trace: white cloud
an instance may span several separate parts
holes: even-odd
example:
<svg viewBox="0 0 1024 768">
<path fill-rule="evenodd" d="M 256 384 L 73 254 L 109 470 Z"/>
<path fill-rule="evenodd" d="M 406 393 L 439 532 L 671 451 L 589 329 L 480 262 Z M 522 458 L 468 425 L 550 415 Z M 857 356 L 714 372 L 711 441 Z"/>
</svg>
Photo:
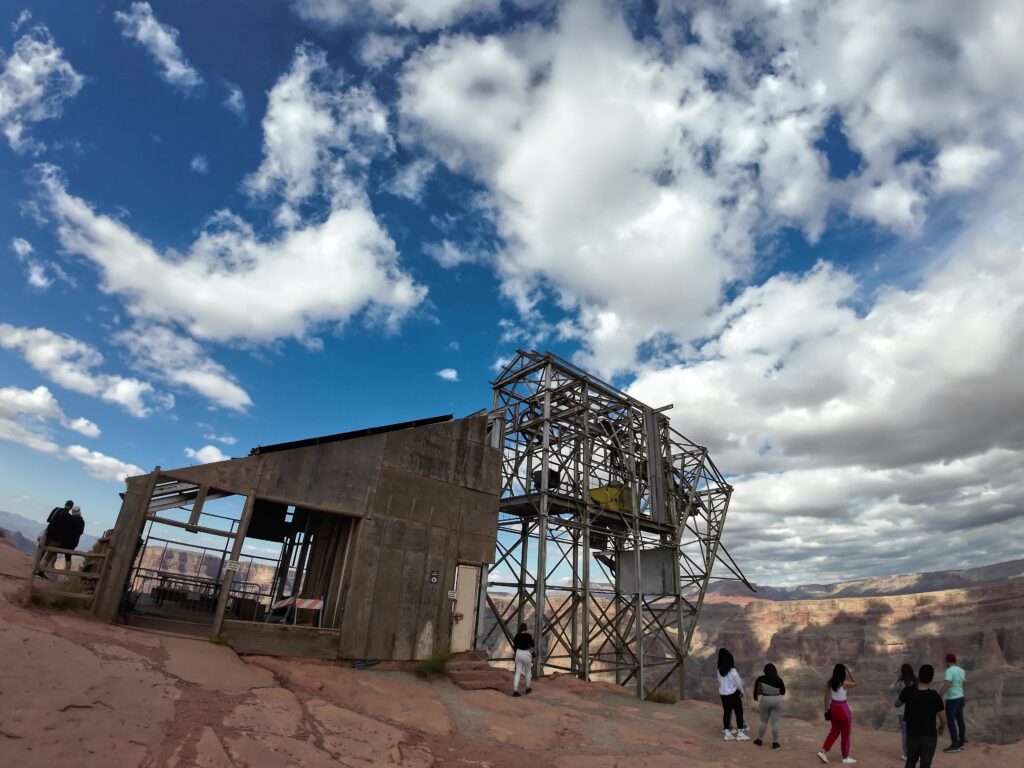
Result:
<svg viewBox="0 0 1024 768">
<path fill-rule="evenodd" d="M 234 445 L 238 442 L 236 437 L 229 435 L 221 435 L 211 432 L 207 432 L 202 435 L 205 440 L 210 440 L 227 445 Z"/>
<path fill-rule="evenodd" d="M 199 463 L 202 464 L 224 461 L 232 458 L 213 445 L 207 445 L 197 450 L 190 448 L 185 448 L 185 456 Z"/>
<path fill-rule="evenodd" d="M 77 288 L 77 282 L 69 275 L 56 262 L 34 258 L 34 247 L 23 238 L 16 237 L 11 240 L 11 247 L 19 261 L 24 265 L 28 284 L 33 288 L 40 291 L 45 291 L 58 279 L 73 288 Z"/>
<path fill-rule="evenodd" d="M 391 63 L 404 57 L 407 50 L 416 41 L 411 35 L 387 35 L 370 32 L 359 45 L 358 55 L 361 62 L 369 68 L 374 69 L 380 69 Z"/>
<path fill-rule="evenodd" d="M 0 128 L 14 151 L 39 150 L 43 145 L 25 135 L 29 124 L 60 116 L 65 102 L 78 94 L 85 80 L 63 56 L 63 50 L 56 45 L 45 25 L 37 25 L 15 42 L 9 57 L 0 48 Z"/>
<path fill-rule="evenodd" d="M 367 16 L 401 27 L 427 31 L 443 28 L 468 17 L 497 12 L 500 0 L 432 0 L 428 3 L 417 0 L 292 0 L 292 5 L 300 17 L 308 21 L 331 26 L 339 26 Z"/>
<path fill-rule="evenodd" d="M 977 187 L 987 174 L 999 160 L 1000 153 L 995 149 L 977 145 L 958 145 L 946 148 L 938 155 L 936 162 L 938 173 L 937 188 L 941 191 L 964 191 Z"/>
<path fill-rule="evenodd" d="M 12 34 L 17 34 L 20 29 L 31 21 L 32 15 L 30 11 L 26 9 L 23 9 L 15 20 L 11 25 Z"/>
<path fill-rule="evenodd" d="M 67 455 L 83 464 L 87 472 L 97 479 L 114 482 L 124 482 L 126 477 L 145 474 L 145 470 L 133 464 L 125 462 L 97 451 L 90 450 L 80 445 L 71 445 L 65 449 Z"/>
<path fill-rule="evenodd" d="M 23 260 L 28 257 L 34 252 L 34 248 L 29 242 L 24 239 L 19 237 L 14 237 L 11 242 L 11 247 L 19 259 L 19 260 Z"/>
<path fill-rule="evenodd" d="M 924 229 L 929 208 L 943 193 L 979 183 L 994 169 L 989 152 L 1001 151 L 1004 180 L 1017 178 L 1024 139 L 1024 91 L 1004 86 L 1015 81 L 1021 58 L 1011 30 L 1024 26 L 1024 5 L 993 1 L 992 12 L 981 14 L 958 2 L 908 2 L 896 6 L 876 0 L 833 4 L 810 0 L 777 3 L 745 0 L 735 3 L 662 4 L 656 35 L 637 39 L 613 5 L 567 1 L 554 25 L 521 26 L 490 36 L 448 35 L 411 57 L 403 70 L 400 107 L 404 131 L 458 172 L 468 174 L 485 187 L 494 224 L 507 246 L 496 263 L 505 291 L 526 318 L 550 299 L 572 311 L 561 332 L 589 349 L 582 362 L 609 374 L 636 366 L 636 346 L 664 336 L 680 344 L 701 337 L 726 285 L 757 275 L 757 245 L 782 227 L 799 227 L 813 242 L 836 211 L 912 237 Z M 854 158 L 844 178 L 830 177 L 831 159 L 821 146 L 830 122 L 836 120 Z M 635 280 L 621 278 L 626 264 Z"/>
<path fill-rule="evenodd" d="M 445 381 L 452 382 L 459 382 L 459 376 L 457 370 L 453 368 L 444 368 L 436 372 L 436 376 Z"/>
<path fill-rule="evenodd" d="M 179 33 L 177 29 L 158 20 L 148 2 L 133 2 L 128 13 L 120 11 L 114 12 L 114 18 L 121 28 L 123 36 L 143 46 L 161 68 L 161 76 L 166 82 L 187 92 L 203 83 L 203 79 L 200 74 L 188 61 L 178 43 Z"/>
<path fill-rule="evenodd" d="M 54 217 L 62 247 L 89 259 L 101 270 L 103 290 L 123 297 L 133 317 L 183 324 L 194 337 L 222 341 L 234 339 L 265 342 L 284 337 L 305 338 L 318 323 L 344 321 L 364 309 L 389 326 L 395 326 L 427 293 L 399 268 L 394 244 L 366 207 L 334 208 L 324 221 L 285 233 L 276 240 L 261 240 L 244 221 L 225 212 L 215 216 L 185 253 L 161 253 L 117 219 L 94 212 L 86 202 L 68 193 L 56 169 L 46 166 L 40 170 L 40 200 Z"/>
<path fill-rule="evenodd" d="M 200 174 L 205 174 L 209 173 L 209 163 L 207 158 L 205 155 L 199 154 L 193 157 L 190 164 L 190 169 L 194 172 Z"/>
<path fill-rule="evenodd" d="M 96 373 L 92 370 L 103 364 L 103 358 L 99 351 L 90 345 L 66 335 L 56 333 L 45 328 L 23 328 L 0 322 L 0 347 L 19 350 L 28 364 L 52 381 L 67 389 L 118 404 L 134 416 L 147 416 L 151 410 L 145 399 L 153 395 L 153 388 L 149 383 L 116 375 Z"/>
<path fill-rule="evenodd" d="M 672 417 L 677 429 L 710 448 L 716 464 L 730 474 L 735 489 L 729 523 L 730 552 L 753 567 L 756 578 L 772 577 L 758 565 L 766 556 L 797 580 L 920 570 L 920 543 L 930 535 L 958 529 L 958 547 L 930 552 L 929 568 L 953 567 L 962 562 L 1015 557 L 1004 542 L 1024 535 L 1024 429 L 1017 415 L 1024 406 L 1024 260 L 1020 257 L 1024 238 L 1019 209 L 981 222 L 954 244 L 917 288 L 885 289 L 860 313 L 850 305 L 862 290 L 853 277 L 824 263 L 804 275 L 777 275 L 759 286 L 748 288 L 713 317 L 714 337 L 695 350 L 691 362 L 642 373 L 628 391 L 645 403 L 675 403 Z M 858 542 L 855 556 L 847 551 L 852 541 Z"/>
<path fill-rule="evenodd" d="M 59 447 L 53 440 L 46 427 L 48 422 L 55 421 L 67 428 L 91 438 L 100 437 L 101 431 L 95 423 L 85 418 L 69 419 L 62 411 L 56 399 L 46 386 L 39 386 L 32 390 L 10 387 L 0 388 L 0 439 L 16 442 L 38 451 L 54 454 L 59 452 Z"/>
<path fill-rule="evenodd" d="M 225 87 L 227 91 L 227 95 L 223 102 L 223 106 L 237 116 L 240 120 L 245 121 L 247 117 L 247 110 L 243 90 L 236 84 L 225 81 Z"/>
<path fill-rule="evenodd" d="M 130 329 L 114 334 L 113 341 L 128 348 L 137 366 L 171 384 L 190 389 L 219 406 L 238 411 L 244 411 L 253 404 L 248 394 L 234 379 L 225 368 L 207 356 L 200 345 L 191 339 L 179 336 L 170 328 L 152 324 L 137 324 Z"/>
<path fill-rule="evenodd" d="M 464 264 L 478 261 L 478 255 L 468 251 L 463 247 L 445 238 L 441 243 L 429 243 L 424 246 L 423 250 L 436 261 L 442 268 L 449 269 Z"/>
<path fill-rule="evenodd" d="M 387 112 L 369 87 L 340 88 L 338 76 L 329 69 L 325 53 L 309 45 L 302 45 L 297 49 L 289 70 L 281 77 L 268 94 L 268 108 L 262 124 L 264 158 L 260 167 L 244 181 L 247 190 L 256 197 L 280 196 L 282 202 L 277 215 L 278 223 L 289 228 L 300 222 L 297 207 L 319 193 L 331 199 L 335 206 L 363 204 L 362 177 L 366 164 L 375 156 L 393 151 L 393 143 L 388 129 Z"/>
<path fill-rule="evenodd" d="M 433 158 L 419 158 L 401 168 L 387 186 L 387 191 L 397 196 L 421 203 L 426 184 L 438 165 Z"/>
</svg>

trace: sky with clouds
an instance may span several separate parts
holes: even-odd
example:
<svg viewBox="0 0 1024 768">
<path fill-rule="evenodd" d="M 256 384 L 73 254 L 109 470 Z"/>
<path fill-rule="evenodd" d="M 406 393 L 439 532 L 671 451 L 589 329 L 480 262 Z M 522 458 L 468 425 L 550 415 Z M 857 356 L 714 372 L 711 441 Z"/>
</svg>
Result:
<svg viewBox="0 0 1024 768">
<path fill-rule="evenodd" d="M 242 455 L 257 445 L 490 406 L 489 379 L 518 346 L 549 349 L 581 364 L 656 407 L 669 403 L 675 428 L 709 449 L 735 487 L 725 543 L 754 581 L 782 584 L 976 565 L 1024 556 L 1024 173 L 1024 5 L 1014 0 L 733 0 L 622 0 L 275 0 L 73 3 L 39 0 L 0 8 L 0 508 L 37 518 L 68 496 L 81 502 L 91 534 L 113 525 L 124 475 Z"/>
</svg>

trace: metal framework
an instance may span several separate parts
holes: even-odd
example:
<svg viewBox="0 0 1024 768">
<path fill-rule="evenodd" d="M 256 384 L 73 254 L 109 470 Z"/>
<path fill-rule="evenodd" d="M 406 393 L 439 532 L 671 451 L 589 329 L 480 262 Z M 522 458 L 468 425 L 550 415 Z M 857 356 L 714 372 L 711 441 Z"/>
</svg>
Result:
<svg viewBox="0 0 1024 768">
<path fill-rule="evenodd" d="M 665 409 L 652 409 L 555 355 L 520 350 L 494 382 L 492 440 L 503 452 L 502 484 L 496 557 L 488 573 L 487 605 L 478 630 L 484 648 L 504 647 L 522 621 L 531 625 L 537 643 L 534 674 L 558 671 L 635 686 L 639 697 L 676 681 L 680 698 L 684 692 L 684 665 L 713 566 L 720 562 L 733 578 L 748 583 L 720 542 L 732 490 L 706 451 L 671 428 Z"/>
</svg>

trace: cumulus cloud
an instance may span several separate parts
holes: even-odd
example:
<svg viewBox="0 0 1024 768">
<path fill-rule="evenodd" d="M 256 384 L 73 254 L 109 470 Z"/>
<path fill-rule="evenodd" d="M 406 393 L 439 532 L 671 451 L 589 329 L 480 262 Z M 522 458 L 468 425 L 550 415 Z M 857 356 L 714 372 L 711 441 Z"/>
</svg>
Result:
<svg viewBox="0 0 1024 768">
<path fill-rule="evenodd" d="M 201 154 L 198 154 L 193 157 L 190 163 L 190 169 L 194 172 L 203 175 L 209 173 L 209 162 L 206 156 Z"/>
<path fill-rule="evenodd" d="M 197 450 L 190 448 L 185 448 L 185 453 L 186 457 L 202 464 L 224 461 L 232 458 L 213 445 L 208 444 Z"/>
<path fill-rule="evenodd" d="M 69 193 L 58 170 L 48 166 L 39 168 L 39 191 L 41 206 L 53 216 L 62 247 L 95 263 L 102 277 L 101 290 L 121 296 L 134 317 L 181 324 L 196 338 L 223 341 L 237 339 L 264 343 L 282 337 L 305 338 L 319 323 L 344 321 L 364 309 L 385 324 L 394 327 L 427 293 L 399 267 L 395 245 L 363 203 L 332 209 L 325 219 L 265 241 L 239 217 L 224 212 L 214 217 L 184 253 L 162 253 L 117 218 L 95 212 L 87 202 Z"/>
<path fill-rule="evenodd" d="M 247 109 L 243 91 L 236 83 L 225 82 L 225 86 L 227 94 L 223 102 L 223 106 L 238 117 L 240 120 L 245 121 L 247 117 Z"/>
<path fill-rule="evenodd" d="M 0 322 L 0 348 L 19 350 L 28 364 L 52 381 L 67 389 L 118 404 L 131 414 L 140 417 L 146 416 L 152 411 L 147 399 L 155 395 L 152 385 L 138 379 L 94 372 L 103 362 L 103 357 L 96 348 L 77 339 L 42 328 L 23 328 Z"/>
<path fill-rule="evenodd" d="M 664 336 L 679 343 L 701 338 L 726 286 L 756 274 L 759 243 L 783 227 L 797 227 L 814 242 L 836 212 L 911 237 L 923 231 L 929 207 L 944 194 L 980 185 L 997 167 L 997 156 L 1016 170 L 1024 137 L 1024 92 L 1011 87 L 1020 58 L 1010 29 L 1022 28 L 1024 7 L 1014 2 L 993 2 L 993 12 L 980 14 L 957 2 L 889 4 L 874 0 L 837 4 L 808 0 L 779 3 L 663 3 L 656 32 L 640 38 L 612 5 L 583 2 L 562 3 L 556 25 L 527 25 L 487 36 L 445 35 L 406 61 L 400 105 L 405 131 L 456 172 L 468 174 L 485 188 L 495 226 L 506 245 L 497 265 L 505 293 L 528 318 L 550 298 L 572 312 L 562 336 L 579 339 L 589 353 L 581 361 L 609 375 L 636 366 L 638 346 Z M 845 141 L 854 169 L 838 170 L 825 147 L 829 126 L 838 126 L 832 145 Z M 633 279 L 623 280 L 622 266 L 628 264 Z"/>
<path fill-rule="evenodd" d="M 369 33 L 361 42 L 358 51 L 359 60 L 370 69 L 380 69 L 391 63 L 404 57 L 407 50 L 416 41 L 411 35 L 385 35 L 377 33 Z"/>
<path fill-rule="evenodd" d="M 436 372 L 436 376 L 445 381 L 452 382 L 458 382 L 459 378 L 458 371 L 453 368 L 444 368 Z"/>
<path fill-rule="evenodd" d="M 169 327 L 152 324 L 138 324 L 133 327 L 113 335 L 113 341 L 126 347 L 130 352 L 135 365 L 168 383 L 192 390 L 218 406 L 238 411 L 245 411 L 252 403 L 250 396 L 234 379 L 224 367 L 210 358 L 194 340 L 178 335 Z"/>
<path fill-rule="evenodd" d="M 123 36 L 144 47 L 161 69 L 160 75 L 166 82 L 187 92 L 203 83 L 203 79 L 198 71 L 190 64 L 178 43 L 179 33 L 177 29 L 158 20 L 148 2 L 133 2 L 128 12 L 118 11 L 114 13 L 115 20 L 121 28 Z"/>
<path fill-rule="evenodd" d="M 203 439 L 222 443 L 226 445 L 234 445 L 238 442 L 236 437 L 229 435 L 220 435 L 214 432 L 208 432 L 203 433 Z"/>
<path fill-rule="evenodd" d="M 714 316 L 715 336 L 697 348 L 690 362 L 641 373 L 629 392 L 647 403 L 674 402 L 673 421 L 684 433 L 709 446 L 718 465 L 735 474 L 730 520 L 730 551 L 752 567 L 759 578 L 769 578 L 765 558 L 794 579 L 835 569 L 831 576 L 920 570 L 923 542 L 957 529 L 957 546 L 929 551 L 929 569 L 1014 556 L 1001 542 L 1024 535 L 1024 423 L 1014 416 L 1024 407 L 1024 236 L 1017 211 L 980 222 L 959 240 L 916 288 L 883 289 L 865 311 L 853 309 L 860 286 L 854 277 L 824 263 L 803 275 L 778 275 L 743 292 Z M 849 558 L 845 542 L 857 542 L 857 557 Z"/>
<path fill-rule="evenodd" d="M 264 136 L 262 164 L 245 182 L 246 189 L 256 197 L 278 196 L 282 200 L 277 216 L 279 225 L 290 227 L 300 223 L 298 207 L 318 193 L 330 197 L 335 205 L 365 205 L 362 180 L 366 164 L 375 156 L 393 151 L 393 142 L 388 129 L 387 112 L 369 87 L 340 88 L 337 75 L 330 70 L 324 51 L 303 44 L 297 49 L 290 68 L 269 91 L 267 111 L 262 124 Z"/>
<path fill-rule="evenodd" d="M 57 46 L 46 26 L 40 24 L 35 26 L 15 42 L 9 56 L 0 48 L 0 128 L 14 151 L 39 150 L 44 146 L 26 135 L 30 124 L 60 116 L 66 101 L 75 97 L 82 87 L 84 79 L 64 57 L 63 50 Z M 19 18 L 19 26 L 31 17 Z"/>
<path fill-rule="evenodd" d="M 145 474 L 145 470 L 133 464 L 125 462 L 97 451 L 88 449 L 80 445 L 72 445 L 67 447 L 65 451 L 68 456 L 81 463 L 89 474 L 97 479 L 114 482 L 124 482 L 127 477 Z"/>
<path fill-rule="evenodd" d="M 446 239 L 438 243 L 429 243 L 424 246 L 424 251 L 436 261 L 442 268 L 449 269 L 464 264 L 477 262 L 478 255 L 454 242 Z"/>
<path fill-rule="evenodd" d="M 428 3 L 417 0 L 292 0 L 292 6 L 301 18 L 313 23 L 340 26 L 365 17 L 399 26 L 424 31 L 436 30 L 456 23 L 465 18 L 498 11 L 500 0 L 432 0 Z"/>
<path fill-rule="evenodd" d="M 91 438 L 100 437 L 101 431 L 95 423 L 82 417 L 71 419 L 64 414 L 56 399 L 47 387 L 39 386 L 32 390 L 27 390 L 16 387 L 0 387 L 0 439 L 11 441 L 44 453 L 57 454 L 60 449 L 53 439 L 47 427 L 48 422 L 56 421 L 66 428 Z"/>
<path fill-rule="evenodd" d="M 387 191 L 397 196 L 417 202 L 422 202 L 423 194 L 427 182 L 436 169 L 437 163 L 433 158 L 419 158 L 400 168 L 386 187 Z"/>
</svg>

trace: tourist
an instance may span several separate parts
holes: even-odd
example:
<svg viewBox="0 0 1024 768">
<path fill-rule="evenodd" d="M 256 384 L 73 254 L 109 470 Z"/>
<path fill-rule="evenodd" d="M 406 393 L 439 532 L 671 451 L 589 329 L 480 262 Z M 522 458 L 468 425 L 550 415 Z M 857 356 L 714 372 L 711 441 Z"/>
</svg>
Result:
<svg viewBox="0 0 1024 768">
<path fill-rule="evenodd" d="M 964 688 L 966 674 L 964 669 L 957 665 L 957 656 L 952 653 L 947 653 L 945 657 L 945 669 L 944 680 L 939 691 L 945 702 L 945 713 L 952 745 L 942 751 L 947 753 L 963 751 L 966 742 L 964 712 L 965 699 Z"/>
<path fill-rule="evenodd" d="M 534 639 L 528 631 L 527 623 L 521 623 L 513 640 L 515 670 L 513 682 L 513 697 L 520 697 L 519 688 L 520 677 L 525 676 L 525 694 L 532 693 L 531 681 L 533 658 L 532 652 L 535 646 Z"/>
<path fill-rule="evenodd" d="M 912 668 L 910 664 L 904 662 L 901 666 L 897 679 L 890 686 L 890 690 L 898 695 L 895 705 L 898 709 L 901 705 L 898 696 L 905 688 L 916 685 L 917 681 Z M 907 732 L 904 714 L 902 711 L 898 714 L 898 720 L 901 736 L 901 749 L 902 747 L 901 759 L 906 760 L 907 756 Z"/>
<path fill-rule="evenodd" d="M 81 510 L 78 505 L 74 505 L 70 511 L 71 518 L 68 522 L 67 530 L 65 532 L 65 537 L 61 543 L 61 547 L 68 550 L 77 550 L 81 536 L 84 531 L 84 520 L 81 515 Z M 71 555 L 64 552 L 65 566 L 65 570 L 71 570 Z"/>
<path fill-rule="evenodd" d="M 39 538 L 39 544 L 43 547 L 62 547 L 61 542 L 70 523 L 71 510 L 75 506 L 73 500 L 68 500 L 63 507 L 56 507 L 52 509 L 47 518 L 47 525 Z M 53 566 L 57 553 L 45 552 L 39 562 L 39 569 L 35 575 L 41 578 L 48 579 L 45 570 Z"/>
<path fill-rule="evenodd" d="M 906 747 L 905 768 L 930 768 L 936 748 L 938 735 L 945 726 L 945 717 L 942 697 L 929 687 L 934 677 L 934 668 L 927 664 L 921 666 L 916 683 L 906 687 L 900 692 L 896 707 L 905 706 L 903 713 L 903 721 L 906 727 Z M 936 729 L 936 714 L 940 720 Z"/>
<path fill-rule="evenodd" d="M 828 753 L 834 744 L 837 738 L 841 737 L 842 763 L 851 764 L 858 762 L 850 754 L 850 747 L 852 724 L 852 716 L 847 699 L 847 690 L 858 685 L 851 671 L 844 664 L 836 664 L 825 688 L 825 719 L 830 721 L 831 725 L 830 731 L 817 755 L 822 763 L 828 763 Z"/>
<path fill-rule="evenodd" d="M 780 722 L 782 711 L 782 697 L 786 692 L 785 682 L 779 677 L 775 664 L 769 663 L 764 666 L 764 674 L 756 679 L 753 690 L 753 698 L 755 702 L 761 699 L 760 708 L 760 722 L 758 736 L 753 743 L 760 747 L 763 743 L 762 739 L 770 719 L 773 737 L 772 749 L 780 748 L 779 738 Z"/>
<path fill-rule="evenodd" d="M 749 741 L 748 728 L 744 725 L 742 701 L 743 693 L 742 679 L 735 668 L 733 656 L 729 651 L 723 648 L 719 650 L 717 665 L 719 681 L 719 690 L 723 708 L 723 737 L 725 741 Z M 736 728 L 731 728 L 732 712 L 735 712 Z"/>
</svg>

